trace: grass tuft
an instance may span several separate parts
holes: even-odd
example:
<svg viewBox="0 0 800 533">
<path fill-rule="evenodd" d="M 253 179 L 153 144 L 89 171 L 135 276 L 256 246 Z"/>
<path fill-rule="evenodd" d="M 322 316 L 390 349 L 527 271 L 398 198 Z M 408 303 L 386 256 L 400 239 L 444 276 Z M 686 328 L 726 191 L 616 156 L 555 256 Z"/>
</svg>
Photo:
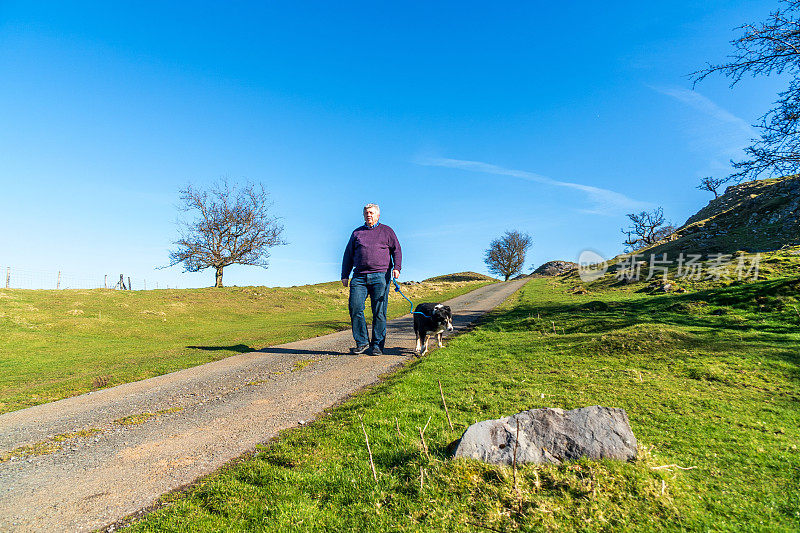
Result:
<svg viewBox="0 0 800 533">
<path fill-rule="evenodd" d="M 182 411 L 183 407 L 174 407 L 154 412 L 146 412 L 130 415 L 114 420 L 113 423 L 117 425 L 124 426 L 139 425 L 146 422 L 152 418 L 166 414 L 174 413 Z"/>
<path fill-rule="evenodd" d="M 19 458 L 24 459 L 30 457 L 50 454 L 62 449 L 62 442 L 69 440 L 83 438 L 97 434 L 103 431 L 97 428 L 81 429 L 74 432 L 58 434 L 43 441 L 28 445 L 18 447 L 0 455 L 0 463 Z"/>
</svg>

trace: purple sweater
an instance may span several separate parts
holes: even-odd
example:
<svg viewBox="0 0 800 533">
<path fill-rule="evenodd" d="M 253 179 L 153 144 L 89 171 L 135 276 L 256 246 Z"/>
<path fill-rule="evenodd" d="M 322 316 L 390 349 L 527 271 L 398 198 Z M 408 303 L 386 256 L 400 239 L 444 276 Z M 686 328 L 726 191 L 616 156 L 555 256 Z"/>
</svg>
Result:
<svg viewBox="0 0 800 533">
<path fill-rule="evenodd" d="M 388 272 L 392 267 L 400 271 L 402 264 L 402 254 L 400 244 L 394 232 L 389 226 L 379 223 L 370 228 L 364 225 L 354 230 L 345 249 L 342 265 L 342 272 L 341 279 L 349 278 L 351 271 L 355 268 L 354 275 L 381 272 Z"/>
</svg>

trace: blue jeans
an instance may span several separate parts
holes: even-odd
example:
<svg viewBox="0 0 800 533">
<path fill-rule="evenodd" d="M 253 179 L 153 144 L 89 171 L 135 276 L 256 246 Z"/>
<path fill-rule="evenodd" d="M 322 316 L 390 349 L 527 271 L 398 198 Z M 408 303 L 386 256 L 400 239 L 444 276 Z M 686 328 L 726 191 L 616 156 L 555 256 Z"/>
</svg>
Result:
<svg viewBox="0 0 800 533">
<path fill-rule="evenodd" d="M 354 275 L 350 282 L 349 305 L 349 311 L 351 319 L 353 337 L 358 347 L 370 344 L 374 347 L 378 347 L 383 351 L 386 334 L 386 318 L 390 273 L 373 273 Z M 373 317 L 372 324 L 372 342 L 370 343 L 364 311 L 367 295 L 370 299 Z"/>
</svg>

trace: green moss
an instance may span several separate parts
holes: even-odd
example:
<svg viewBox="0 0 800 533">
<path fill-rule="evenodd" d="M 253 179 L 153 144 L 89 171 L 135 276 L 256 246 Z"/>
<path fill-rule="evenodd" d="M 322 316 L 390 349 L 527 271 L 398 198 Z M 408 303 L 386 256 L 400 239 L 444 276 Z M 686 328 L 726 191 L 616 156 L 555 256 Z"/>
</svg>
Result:
<svg viewBox="0 0 800 533">
<path fill-rule="evenodd" d="M 102 430 L 94 428 L 78 430 L 74 432 L 58 434 L 43 441 L 29 445 L 18 447 L 10 451 L 0 455 L 0 463 L 8 461 L 17 458 L 23 459 L 28 457 L 46 455 L 60 450 L 62 447 L 61 443 L 68 440 L 87 437 L 102 432 Z"/>
<path fill-rule="evenodd" d="M 291 371 L 293 372 L 302 370 L 315 362 L 319 361 L 315 359 L 308 359 L 306 360 L 302 360 L 295 362 L 293 366 Z"/>
<path fill-rule="evenodd" d="M 120 418 L 113 421 L 114 424 L 122 426 L 127 426 L 143 424 L 152 418 L 162 415 L 183 411 L 183 407 L 174 407 L 168 409 L 160 410 L 154 413 L 152 412 L 147 412 L 139 413 Z"/>
</svg>

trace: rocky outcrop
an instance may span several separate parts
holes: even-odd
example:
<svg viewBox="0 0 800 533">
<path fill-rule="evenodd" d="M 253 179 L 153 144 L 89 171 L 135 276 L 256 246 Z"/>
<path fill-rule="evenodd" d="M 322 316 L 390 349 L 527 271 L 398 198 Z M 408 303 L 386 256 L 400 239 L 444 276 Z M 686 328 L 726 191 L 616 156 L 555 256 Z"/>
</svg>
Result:
<svg viewBox="0 0 800 533">
<path fill-rule="evenodd" d="M 612 459 L 624 461 L 636 460 L 637 454 L 637 442 L 632 432 L 626 412 L 622 409 L 597 406 L 591 406 L 568 411 L 556 408 L 531 409 L 509 417 L 479 422 L 469 427 L 458 441 L 450 446 L 455 448 L 454 457 L 465 457 L 481 460 L 489 463 L 512 465 L 515 452 L 517 463 L 544 463 L 559 464 L 564 461 L 575 460 L 585 457 L 592 459 Z"/>
<path fill-rule="evenodd" d="M 550 261 L 543 264 L 534 270 L 532 274 L 546 276 L 551 276 L 560 275 L 571 271 L 577 269 L 578 264 L 574 262 L 562 261 Z"/>
<path fill-rule="evenodd" d="M 790 246 L 800 244 L 800 174 L 781 178 L 749 182 L 727 188 L 723 195 L 711 201 L 707 206 L 691 217 L 671 236 L 669 241 L 640 252 L 675 255 L 679 253 L 733 253 L 737 251 L 756 252 L 776 250 L 786 245 Z"/>
</svg>

